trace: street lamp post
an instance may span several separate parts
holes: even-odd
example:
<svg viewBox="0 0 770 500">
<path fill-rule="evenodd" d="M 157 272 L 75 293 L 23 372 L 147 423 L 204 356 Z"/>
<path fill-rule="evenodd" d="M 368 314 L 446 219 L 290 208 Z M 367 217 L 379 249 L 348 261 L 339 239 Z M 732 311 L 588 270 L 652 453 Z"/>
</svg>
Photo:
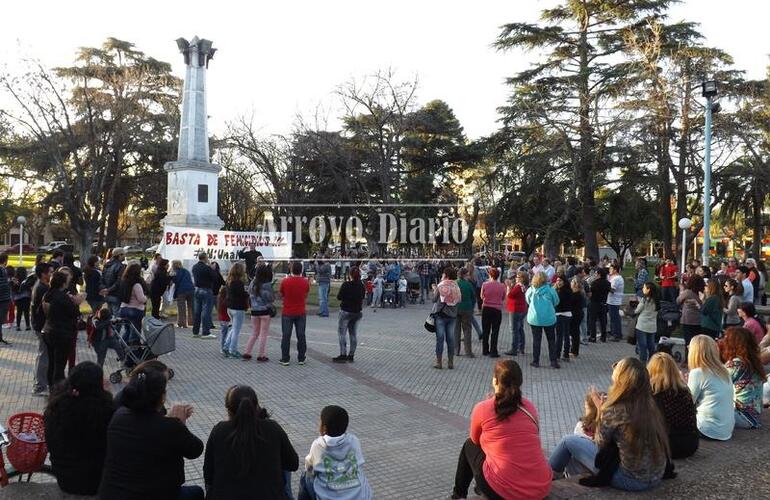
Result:
<svg viewBox="0 0 770 500">
<path fill-rule="evenodd" d="M 20 226 L 19 239 L 19 258 L 18 265 L 21 266 L 23 265 L 23 229 L 27 219 L 23 216 L 17 216 L 17 222 Z"/>
<path fill-rule="evenodd" d="M 708 265 L 709 261 L 710 239 L 711 211 L 711 144 L 712 112 L 717 112 L 719 109 L 719 105 L 713 103 L 713 98 L 717 96 L 717 82 L 712 80 L 703 82 L 702 87 L 702 95 L 707 99 L 705 115 L 705 133 L 704 176 L 704 213 L 703 220 L 704 224 L 703 228 L 704 232 L 702 256 L 702 261 L 704 265 Z"/>
<path fill-rule="evenodd" d="M 686 257 L 686 241 L 687 231 L 692 225 L 692 221 L 687 218 L 681 218 L 678 223 L 679 228 L 682 229 L 682 240 L 681 259 L 679 268 L 680 270 L 680 282 L 682 282 L 684 277 L 684 273 Z"/>
</svg>

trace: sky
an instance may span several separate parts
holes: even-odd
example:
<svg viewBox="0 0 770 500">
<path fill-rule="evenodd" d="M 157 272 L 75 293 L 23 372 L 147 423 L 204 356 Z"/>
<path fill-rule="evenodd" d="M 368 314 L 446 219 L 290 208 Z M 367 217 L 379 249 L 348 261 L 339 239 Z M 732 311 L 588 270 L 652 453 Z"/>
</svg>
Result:
<svg viewBox="0 0 770 500">
<path fill-rule="evenodd" d="M 358 0 L 208 1 L 136 0 L 126 3 L 105 0 L 29 1 L 4 1 L 0 24 L 0 66 L 15 70 L 21 57 L 32 57 L 52 66 L 71 64 L 78 46 L 98 46 L 109 36 L 129 41 L 153 58 L 172 63 L 174 74 L 184 77 L 184 65 L 174 40 L 196 36 L 212 40 L 218 50 L 208 72 L 210 131 L 215 134 L 223 131 L 225 123 L 241 115 L 251 117 L 261 134 L 290 133 L 298 115 L 310 117 L 319 109 L 335 124 L 334 89 L 342 83 L 387 68 L 394 68 L 399 79 L 419 78 L 418 100 L 423 103 L 433 99 L 442 99 L 452 107 L 470 139 L 490 134 L 498 127 L 496 108 L 504 103 L 508 92 L 503 80 L 528 66 L 534 55 L 521 52 L 499 53 L 491 47 L 502 25 L 509 22 L 535 22 L 542 8 L 555 4 L 554 0 L 390 0 L 384 1 Z M 762 78 L 770 61 L 770 39 L 767 34 L 770 5 L 769 0 L 685 0 L 669 13 L 672 20 L 686 19 L 700 23 L 707 44 L 725 49 L 749 78 Z"/>
</svg>

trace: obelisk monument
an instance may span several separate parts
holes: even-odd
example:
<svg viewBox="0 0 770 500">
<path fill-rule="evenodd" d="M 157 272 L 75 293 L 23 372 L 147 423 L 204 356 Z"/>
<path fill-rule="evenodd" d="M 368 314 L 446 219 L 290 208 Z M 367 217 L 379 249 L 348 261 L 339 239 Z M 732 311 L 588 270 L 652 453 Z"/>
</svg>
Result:
<svg viewBox="0 0 770 500">
<path fill-rule="evenodd" d="M 221 167 L 210 162 L 207 123 L 206 71 L 209 63 L 217 49 L 212 47 L 212 42 L 195 36 L 190 42 L 181 37 L 176 41 L 186 64 L 177 160 L 165 164 L 164 168 L 168 173 L 167 202 L 167 215 L 161 223 L 165 226 L 176 226 L 209 229 L 222 229 L 223 221 L 217 216 L 218 196 L 218 177 Z"/>
</svg>

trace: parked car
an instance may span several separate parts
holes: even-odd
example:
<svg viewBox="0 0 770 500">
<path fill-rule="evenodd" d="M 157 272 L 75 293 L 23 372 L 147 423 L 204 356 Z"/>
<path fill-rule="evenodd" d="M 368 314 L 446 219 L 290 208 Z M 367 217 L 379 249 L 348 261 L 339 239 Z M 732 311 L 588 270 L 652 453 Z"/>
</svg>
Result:
<svg viewBox="0 0 770 500">
<path fill-rule="evenodd" d="M 38 249 L 39 252 L 47 253 L 51 253 L 55 250 L 60 250 L 64 252 L 74 252 L 74 245 L 69 244 L 65 241 L 54 241 Z"/>
<path fill-rule="evenodd" d="M 37 253 L 37 249 L 34 245 L 28 244 L 23 244 L 22 252 L 25 254 L 32 254 Z M 18 254 L 20 249 L 18 244 L 8 247 L 3 251 L 9 254 Z"/>
<path fill-rule="evenodd" d="M 128 245 L 123 247 L 124 252 L 127 254 L 140 254 L 144 253 L 144 249 L 143 248 L 137 245 Z"/>
<path fill-rule="evenodd" d="M 149 247 L 145 249 L 145 252 L 149 254 L 155 254 L 157 251 L 159 247 L 159 244 L 155 244 L 155 245 Z"/>
</svg>

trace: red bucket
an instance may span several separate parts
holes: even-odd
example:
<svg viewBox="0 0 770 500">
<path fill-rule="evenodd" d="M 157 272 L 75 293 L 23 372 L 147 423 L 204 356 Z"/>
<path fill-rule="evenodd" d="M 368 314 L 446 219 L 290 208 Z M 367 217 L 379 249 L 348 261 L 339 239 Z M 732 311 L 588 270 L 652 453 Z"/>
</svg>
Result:
<svg viewBox="0 0 770 500">
<path fill-rule="evenodd" d="M 32 473 L 39 470 L 45 461 L 48 452 L 45 439 L 44 420 L 42 415 L 30 412 L 13 415 L 8 419 L 7 428 L 10 443 L 6 451 L 8 460 L 13 467 L 21 473 Z"/>
</svg>

